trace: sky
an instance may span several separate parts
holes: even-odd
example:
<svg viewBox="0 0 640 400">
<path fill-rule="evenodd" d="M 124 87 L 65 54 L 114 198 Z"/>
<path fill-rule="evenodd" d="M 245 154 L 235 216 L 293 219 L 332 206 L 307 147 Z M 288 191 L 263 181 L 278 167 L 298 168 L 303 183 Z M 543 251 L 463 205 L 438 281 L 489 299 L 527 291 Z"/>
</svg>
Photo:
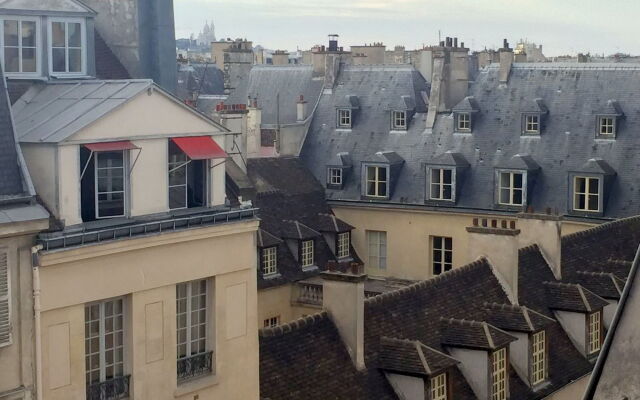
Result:
<svg viewBox="0 0 640 400">
<path fill-rule="evenodd" d="M 316 44 L 327 44 L 327 34 L 336 33 L 340 35 L 340 45 L 345 47 L 374 42 L 382 42 L 391 49 L 396 45 L 403 45 L 408 49 L 420 48 L 424 45 L 437 44 L 439 31 L 443 41 L 445 36 L 457 37 L 473 50 L 501 47 L 503 37 L 513 45 L 522 38 L 542 45 L 545 56 L 553 56 L 583 52 L 612 54 L 618 52 L 640 55 L 640 1 L 636 0 L 318 0 L 174 0 L 176 38 L 188 37 L 192 32 L 196 37 L 206 21 L 214 21 L 216 38 L 246 38 L 269 49 L 307 49 Z"/>
</svg>

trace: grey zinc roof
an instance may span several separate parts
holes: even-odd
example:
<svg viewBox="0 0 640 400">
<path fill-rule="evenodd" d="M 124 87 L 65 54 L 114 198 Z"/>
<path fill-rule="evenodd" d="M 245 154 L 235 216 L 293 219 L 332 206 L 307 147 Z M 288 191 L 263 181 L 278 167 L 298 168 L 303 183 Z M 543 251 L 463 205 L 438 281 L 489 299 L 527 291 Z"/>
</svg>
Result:
<svg viewBox="0 0 640 400">
<path fill-rule="evenodd" d="M 425 164 L 433 163 L 441 154 L 451 151 L 461 154 L 470 164 L 460 190 L 455 209 L 494 210 L 494 191 L 485 189 L 494 187 L 495 168 L 506 163 L 516 154 L 527 155 L 540 166 L 533 186 L 529 187 L 530 203 L 534 210 L 557 209 L 561 212 L 569 212 L 569 172 L 580 172 L 589 159 L 604 159 L 616 174 L 609 187 L 603 218 L 616 218 L 640 214 L 640 203 L 635 199 L 640 186 L 636 171 L 640 168 L 640 137 L 635 133 L 640 127 L 640 65 L 602 65 L 514 64 L 507 85 L 498 81 L 498 67 L 492 65 L 482 70 L 470 85 L 468 94 L 473 97 L 480 110 L 474 117 L 472 134 L 454 133 L 454 119 L 451 113 L 438 114 L 433 130 L 426 130 L 426 114 L 419 92 L 426 89 L 426 82 L 411 67 L 369 67 L 351 66 L 342 70 L 332 94 L 323 94 L 301 153 L 301 158 L 320 181 L 324 181 L 327 162 L 340 152 L 349 152 L 354 166 L 379 151 L 393 151 L 406 160 L 389 203 L 413 205 L 425 205 Z M 406 133 L 390 132 L 387 102 L 406 94 L 413 95 L 417 102 L 416 111 Z M 618 124 L 618 131 L 616 140 L 595 139 L 596 117 L 610 99 L 615 99 L 624 113 Z M 335 130 L 335 102 L 347 93 L 357 95 L 362 109 L 356 113 L 351 132 Z M 543 130 L 539 137 L 521 136 L 521 117 L 526 105 L 539 98 L 549 112 L 543 116 Z M 328 200 L 360 200 L 360 170 L 354 169 L 355 178 L 347 180 L 342 190 L 327 189 Z"/>
<path fill-rule="evenodd" d="M 80 1 L 76 0 L 49 0 L 45 1 L 37 0 L 0 0 L 0 12 L 7 10 L 24 10 L 45 12 L 70 13 L 95 14 L 95 11 Z"/>
<path fill-rule="evenodd" d="M 301 94 L 308 103 L 308 115 L 310 114 L 321 92 L 324 80 L 312 77 L 313 70 L 312 66 L 303 65 L 287 66 L 277 66 L 257 65 L 252 68 L 245 85 L 233 91 L 226 102 L 231 103 L 246 104 L 248 97 L 257 98 L 259 106 L 262 110 L 262 125 L 273 125 L 277 123 L 277 112 L 276 97 L 279 93 L 279 124 L 286 124 L 295 123 L 297 118 L 297 103 Z"/>
</svg>

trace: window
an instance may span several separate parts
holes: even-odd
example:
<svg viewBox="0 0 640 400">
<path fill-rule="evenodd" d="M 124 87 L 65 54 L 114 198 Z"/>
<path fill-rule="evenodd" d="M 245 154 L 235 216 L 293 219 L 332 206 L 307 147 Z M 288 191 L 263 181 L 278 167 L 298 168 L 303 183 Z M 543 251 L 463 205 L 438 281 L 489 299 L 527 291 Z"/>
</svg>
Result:
<svg viewBox="0 0 640 400">
<path fill-rule="evenodd" d="M 11 344 L 11 315 L 10 292 L 9 288 L 10 282 L 8 263 L 8 255 L 5 249 L 0 252 L 0 347 L 6 345 Z"/>
<path fill-rule="evenodd" d="M 392 128 L 395 129 L 405 129 L 407 128 L 406 117 L 406 112 L 404 111 L 392 111 Z"/>
<path fill-rule="evenodd" d="M 349 109 L 339 109 L 338 112 L 338 127 L 347 128 L 351 128 L 351 110 Z"/>
<path fill-rule="evenodd" d="M 453 176 L 454 172 L 453 169 L 442 168 L 440 169 L 431 169 L 430 196 L 430 200 L 445 200 L 452 201 L 454 189 L 453 180 Z"/>
<path fill-rule="evenodd" d="M 599 199 L 599 184 L 600 179 L 595 177 L 584 177 L 576 176 L 574 179 L 574 202 L 573 209 L 577 211 L 597 212 L 600 210 Z"/>
<path fill-rule="evenodd" d="M 532 361 L 531 380 L 533 385 L 537 384 L 545 380 L 546 376 L 546 343 L 545 330 L 532 334 Z"/>
<path fill-rule="evenodd" d="M 277 247 L 271 247 L 262 249 L 262 269 L 263 275 L 267 276 L 268 275 L 272 275 L 277 273 Z"/>
<path fill-rule="evenodd" d="M 516 172 L 501 172 L 499 175 L 499 204 L 511 206 L 522 206 L 524 203 L 524 174 Z"/>
<path fill-rule="evenodd" d="M 308 267 L 314 265 L 314 241 L 312 240 L 301 241 L 301 267 Z"/>
<path fill-rule="evenodd" d="M 87 388 L 91 385 L 124 376 L 124 318 L 123 299 L 120 298 L 91 304 L 85 306 L 85 352 L 86 382 Z"/>
<path fill-rule="evenodd" d="M 601 314 L 598 310 L 598 312 L 592 313 L 588 315 L 588 342 L 587 340 L 588 349 L 587 354 L 591 355 L 598 352 L 601 346 Z"/>
<path fill-rule="evenodd" d="M 388 186 L 387 171 L 387 167 L 377 166 L 366 166 L 366 195 L 372 197 L 386 197 L 388 192 L 387 193 Z"/>
<path fill-rule="evenodd" d="M 433 236 L 431 238 L 433 275 L 438 275 L 452 269 L 452 238 L 448 237 L 443 237 Z"/>
<path fill-rule="evenodd" d="M 21 18 L 7 18 L 2 20 L 2 34 L 1 41 L 3 50 L 2 55 L 5 74 L 39 74 L 39 57 L 40 47 L 39 22 L 37 19 Z"/>
<path fill-rule="evenodd" d="M 328 178 L 327 180 L 328 184 L 337 186 L 341 186 L 342 184 L 342 169 L 340 168 L 328 168 Z"/>
<path fill-rule="evenodd" d="M 525 124 L 524 128 L 525 133 L 532 134 L 536 134 L 540 132 L 539 115 L 525 115 Z"/>
<path fill-rule="evenodd" d="M 276 326 L 280 324 L 280 316 L 276 316 L 265 319 L 263 322 L 263 327 L 267 328 L 271 328 Z"/>
<path fill-rule="evenodd" d="M 208 281 L 204 279 L 176 285 L 176 316 L 177 338 L 177 370 L 179 379 L 183 379 L 206 373 L 211 371 L 211 352 L 207 352 L 208 298 Z"/>
<path fill-rule="evenodd" d="M 206 206 L 207 190 L 207 181 L 206 160 L 192 160 L 170 139 L 168 149 L 168 177 L 169 209 L 177 209 Z"/>
<path fill-rule="evenodd" d="M 457 116 L 457 130 L 463 132 L 467 132 L 471 131 L 471 120 L 470 113 L 458 113 Z"/>
<path fill-rule="evenodd" d="M 52 20 L 49 25 L 50 63 L 50 69 L 52 74 L 81 74 L 85 72 L 86 42 L 84 24 L 83 20 L 66 19 L 64 20 Z"/>
<path fill-rule="evenodd" d="M 95 157 L 96 169 L 95 167 L 96 218 L 107 218 L 121 216 L 125 215 L 125 151 L 109 151 L 107 152 L 96 152 Z"/>
<path fill-rule="evenodd" d="M 383 270 L 387 268 L 387 233 L 383 231 L 366 231 L 368 247 L 368 263 L 371 268 Z"/>
<path fill-rule="evenodd" d="M 604 136 L 613 136 L 615 133 L 615 118 L 613 117 L 599 117 L 599 126 L 598 131 L 599 135 Z"/>
<path fill-rule="evenodd" d="M 350 253 L 350 232 L 346 232 L 337 234 L 337 244 L 336 253 L 338 258 L 342 258 L 349 257 Z"/>
<path fill-rule="evenodd" d="M 446 372 L 442 374 L 438 375 L 431 379 L 431 400 L 448 400 L 447 387 L 447 377 Z"/>
<path fill-rule="evenodd" d="M 492 353 L 491 390 L 491 400 L 507 400 L 507 382 L 506 380 L 507 376 L 506 372 L 507 368 L 506 360 L 507 354 L 506 348 L 502 348 Z"/>
</svg>

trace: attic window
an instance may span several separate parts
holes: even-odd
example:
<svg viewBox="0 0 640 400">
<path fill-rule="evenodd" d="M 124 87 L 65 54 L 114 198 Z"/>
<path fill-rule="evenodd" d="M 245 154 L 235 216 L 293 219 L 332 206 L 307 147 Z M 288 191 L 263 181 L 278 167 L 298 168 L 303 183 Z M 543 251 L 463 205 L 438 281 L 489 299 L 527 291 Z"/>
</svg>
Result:
<svg viewBox="0 0 640 400">
<path fill-rule="evenodd" d="M 314 240 L 306 240 L 301 242 L 300 257 L 302 267 L 308 267 L 314 265 Z"/>
<path fill-rule="evenodd" d="M 601 347 L 601 334 L 602 330 L 601 323 L 601 312 L 597 311 L 588 315 L 588 323 L 587 330 L 588 334 L 587 341 L 587 354 L 590 355 L 597 353 Z"/>
<path fill-rule="evenodd" d="M 350 109 L 338 109 L 337 112 L 338 113 L 337 118 L 337 126 L 340 128 L 351 128 L 352 126 L 352 110 Z"/>
<path fill-rule="evenodd" d="M 39 55 L 40 47 L 39 18 L 34 18 L 13 17 L 1 20 L 0 32 L 3 39 L 3 50 L 4 70 L 7 75 L 23 75 L 28 74 L 35 75 L 39 75 Z"/>
<path fill-rule="evenodd" d="M 447 385 L 447 376 L 445 372 L 441 374 L 436 376 L 432 378 L 430 382 L 431 386 L 430 390 L 431 392 L 431 400 L 448 400 Z"/>
<path fill-rule="evenodd" d="M 455 188 L 454 176 L 455 174 L 455 169 L 451 168 L 430 168 L 430 189 L 429 198 L 430 200 L 453 201 L 453 196 Z"/>
<path fill-rule="evenodd" d="M 527 134 L 539 134 L 540 132 L 540 116 L 536 114 L 526 114 L 528 115 L 524 115 L 525 120 L 524 123 L 524 133 Z"/>
<path fill-rule="evenodd" d="M 608 117 L 602 116 L 598 118 L 598 128 L 599 136 L 606 137 L 615 137 L 615 117 Z"/>
<path fill-rule="evenodd" d="M 350 232 L 344 232 L 337 235 L 337 239 L 336 254 L 338 258 L 345 258 L 350 256 Z"/>
<path fill-rule="evenodd" d="M 458 113 L 456 114 L 457 120 L 457 131 L 460 132 L 470 132 L 471 130 L 471 117 L 470 113 Z"/>
<path fill-rule="evenodd" d="M 261 259 L 262 268 L 262 272 L 264 276 L 272 275 L 277 273 L 277 247 L 273 246 L 275 247 L 270 247 L 262 249 Z"/>
<path fill-rule="evenodd" d="M 595 177 L 575 176 L 574 179 L 574 191 L 573 208 L 575 211 L 600 212 L 600 178 Z"/>
<path fill-rule="evenodd" d="M 84 19 L 56 19 L 49 22 L 49 45 L 51 53 L 50 58 L 50 68 L 52 74 L 81 74 L 85 73 L 86 57 L 86 40 Z"/>
<path fill-rule="evenodd" d="M 532 334 L 531 339 L 531 383 L 534 385 L 543 382 L 546 378 L 546 341 L 545 330 Z"/>
<path fill-rule="evenodd" d="M 404 111 L 392 111 L 392 128 L 395 129 L 406 130 L 407 128 L 406 112 Z"/>
<path fill-rule="evenodd" d="M 518 172 L 504 171 L 499 173 L 498 203 L 501 205 L 514 206 L 520 206 L 524 205 L 525 199 L 525 187 L 526 177 L 524 172 Z"/>
<path fill-rule="evenodd" d="M 335 168 L 329 167 L 331 168 L 328 168 L 327 178 L 327 182 L 329 185 L 336 186 L 341 186 L 342 184 L 342 169 L 340 168 Z"/>
<path fill-rule="evenodd" d="M 497 350 L 491 354 L 491 400 L 507 400 L 507 352 L 506 348 L 502 348 Z"/>
<path fill-rule="evenodd" d="M 383 198 L 388 196 L 388 168 L 385 166 L 366 166 L 366 196 L 373 197 Z"/>
</svg>

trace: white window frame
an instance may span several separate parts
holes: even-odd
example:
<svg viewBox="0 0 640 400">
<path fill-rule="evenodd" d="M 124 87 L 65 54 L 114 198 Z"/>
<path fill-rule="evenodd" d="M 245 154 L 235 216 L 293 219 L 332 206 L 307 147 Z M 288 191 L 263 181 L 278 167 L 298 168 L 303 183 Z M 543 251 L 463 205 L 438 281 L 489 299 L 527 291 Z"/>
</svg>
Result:
<svg viewBox="0 0 640 400">
<path fill-rule="evenodd" d="M 393 111 L 392 112 L 392 128 L 395 129 L 406 130 L 407 128 L 407 111 L 395 110 Z"/>
<path fill-rule="evenodd" d="M 278 326 L 281 322 L 280 323 L 281 318 L 280 315 L 275 316 L 266 318 L 263 322 L 263 327 L 266 328 L 272 328 Z"/>
<path fill-rule="evenodd" d="M 471 130 L 471 114 L 467 112 L 460 112 L 462 113 L 457 113 L 457 131 L 462 132 L 470 132 Z"/>
<path fill-rule="evenodd" d="M 522 206 L 526 204 L 526 196 L 527 176 L 526 172 L 520 171 L 506 171 L 502 170 L 498 172 L 498 204 L 508 206 Z M 522 177 L 521 181 L 523 186 L 519 188 L 515 187 L 515 175 L 521 175 Z M 520 190 L 522 194 L 521 197 L 521 203 L 514 202 L 514 195 L 516 192 L 516 190 Z M 502 178 L 503 174 L 509 174 L 509 182 L 508 186 L 502 186 Z M 503 188 L 509 191 L 508 199 L 503 199 L 502 194 Z"/>
<path fill-rule="evenodd" d="M 27 78 L 42 77 L 42 50 L 41 19 L 38 17 L 28 17 L 5 15 L 0 15 L 0 58 L 2 62 L 3 70 L 5 72 L 5 76 L 11 78 Z M 6 72 L 4 61 L 4 20 L 18 20 L 20 25 L 24 21 L 36 23 L 36 72 Z M 22 36 L 19 34 L 19 58 L 20 70 L 22 70 L 22 45 L 21 47 Z"/>
<path fill-rule="evenodd" d="M 389 169 L 387 166 L 377 165 L 365 165 L 365 185 L 364 189 L 365 193 L 365 196 L 369 197 L 384 198 L 388 197 L 389 189 Z M 380 172 L 381 168 L 385 170 L 385 180 L 380 179 Z M 373 194 L 369 193 L 369 183 L 373 183 L 373 187 L 374 189 Z M 385 193 L 380 193 L 380 185 L 385 184 Z M 374 169 L 374 176 L 370 176 L 370 169 Z"/>
<path fill-rule="evenodd" d="M 103 382 L 107 381 L 106 370 L 108 366 L 106 362 L 106 352 L 109 350 L 114 350 L 114 356 L 119 347 L 122 351 L 122 359 L 117 363 L 114 357 L 111 364 L 115 369 L 116 364 L 121 364 L 122 368 L 122 375 L 117 375 L 114 370 L 114 376 L 126 376 L 126 300 L 123 296 L 111 299 L 85 304 L 85 333 L 84 337 L 85 343 L 85 364 L 87 361 L 87 357 L 91 358 L 91 355 L 97 354 L 99 358 L 99 381 L 90 382 L 90 374 L 95 370 L 85 370 L 85 381 L 87 385 L 99 382 Z M 113 334 L 112 349 L 106 348 L 106 331 L 105 327 L 106 321 L 106 314 L 105 310 L 108 303 L 110 303 L 114 306 L 117 301 L 121 301 L 122 307 L 120 314 L 116 314 L 114 309 L 112 316 L 114 319 L 113 324 L 119 315 L 122 319 L 122 324 L 120 329 L 116 329 L 114 325 L 112 331 L 108 334 Z M 94 336 L 87 337 L 87 332 L 89 332 L 87 325 L 97 321 L 99 325 L 98 340 L 99 338 L 99 349 L 98 353 L 86 353 L 86 342 L 96 337 Z M 86 310 L 96 306 L 100 307 L 98 320 L 86 320 Z M 116 346 L 115 336 L 119 331 L 122 335 L 122 342 L 120 346 Z"/>
<path fill-rule="evenodd" d="M 48 52 L 48 62 L 49 74 L 52 76 L 71 77 L 76 76 L 87 76 L 87 48 L 86 27 L 84 18 L 64 18 L 54 17 L 48 19 L 47 33 L 48 41 L 47 46 Z M 66 68 L 68 71 L 69 61 L 69 56 L 68 52 L 69 48 L 68 39 L 68 29 L 67 24 L 72 23 L 80 23 L 81 35 L 81 72 L 53 72 L 53 42 L 52 29 L 53 23 L 65 23 L 65 62 Z"/>
<path fill-rule="evenodd" d="M 300 262 L 302 267 L 309 267 L 314 265 L 314 240 L 302 240 L 300 244 Z"/>
<path fill-rule="evenodd" d="M 602 343 L 601 339 L 602 333 L 602 315 L 601 311 L 597 311 L 587 315 L 587 355 L 592 355 L 598 353 L 601 349 Z"/>
<path fill-rule="evenodd" d="M 593 212 L 595 213 L 600 212 L 601 206 L 601 192 L 600 177 L 599 177 L 577 175 L 573 177 L 573 210 L 581 212 Z M 589 207 L 589 201 L 591 196 L 595 196 L 597 200 L 598 208 L 594 210 Z M 578 179 L 585 179 L 585 188 L 584 192 L 578 192 Z M 589 191 L 592 184 L 591 182 L 595 180 L 599 192 L 595 193 L 590 193 Z M 584 208 L 578 208 L 578 196 L 584 196 L 585 200 L 584 204 Z"/>
<path fill-rule="evenodd" d="M 331 185 L 335 185 L 338 186 L 342 185 L 342 168 L 329 167 L 328 169 L 327 176 L 327 183 Z"/>
<path fill-rule="evenodd" d="M 432 168 L 429 168 L 429 200 L 448 201 L 454 201 L 455 197 L 455 168 L 441 168 L 436 167 Z M 444 182 L 445 171 L 451 171 L 451 181 L 448 183 Z M 445 189 L 449 185 L 451 194 L 450 198 L 444 197 Z M 436 173 L 438 174 L 439 182 L 434 182 L 434 175 Z M 438 193 L 433 193 L 435 188 Z"/>
<path fill-rule="evenodd" d="M 368 253 L 368 265 L 375 270 L 387 270 L 387 253 L 388 248 L 387 243 L 387 232 L 383 231 L 367 230 L 366 233 Z"/>
<path fill-rule="evenodd" d="M 0 321 L 0 334 L 7 336 L 6 340 L 0 342 L 0 348 L 11 345 L 13 337 L 12 334 L 12 312 L 11 289 L 11 275 L 9 259 L 9 253 L 7 248 L 0 248 L 0 305 L 4 304 L 7 309 L 7 318 L 5 322 Z M 6 289 L 2 290 L 3 286 Z"/>
<path fill-rule="evenodd" d="M 524 114 L 524 132 L 527 134 L 540 134 L 540 116 L 537 114 Z"/>
<path fill-rule="evenodd" d="M 616 116 L 598 116 L 598 136 L 603 137 L 615 137 L 616 133 Z M 612 132 L 607 132 L 610 130 Z"/>
<path fill-rule="evenodd" d="M 94 196 L 95 218 L 98 219 L 105 219 L 123 217 L 128 216 L 128 207 L 129 203 L 128 199 L 129 193 L 129 154 L 128 150 L 115 150 L 113 151 L 98 151 L 94 152 Z M 123 191 L 116 191 L 99 192 L 99 188 L 98 173 L 99 169 L 110 169 L 108 168 L 99 168 L 99 154 L 106 153 L 117 152 L 121 151 L 123 155 L 122 161 L 123 181 Z M 99 214 L 99 194 L 106 194 L 121 193 L 123 194 L 123 213 L 119 215 L 101 216 Z M 119 168 L 121 167 L 111 167 L 111 169 Z"/>
<path fill-rule="evenodd" d="M 188 358 L 199 354 L 208 353 L 210 346 L 210 339 L 209 337 L 210 327 L 211 297 L 211 283 L 209 279 L 200 279 L 195 281 L 183 282 L 176 285 L 176 359 Z M 205 306 L 196 310 L 192 309 L 193 290 L 192 285 L 205 281 Z M 193 324 L 192 317 L 192 312 L 205 310 L 205 321 L 197 324 Z M 204 325 L 205 329 L 204 337 L 198 337 L 195 341 L 192 335 L 194 327 Z M 192 353 L 192 342 L 197 341 L 204 340 L 204 350 Z M 182 299 L 186 299 L 186 311 L 183 313 L 179 312 L 178 302 Z M 184 327 L 178 325 L 178 319 L 181 314 L 186 314 L 186 323 Z M 179 331 L 186 328 L 186 335 L 185 342 L 180 342 Z M 186 296 L 183 298 L 178 296 L 180 286 L 186 286 Z M 186 347 L 185 357 L 180 357 L 180 352 L 178 348 L 184 344 Z"/>
<path fill-rule="evenodd" d="M 450 271 L 453 267 L 453 237 L 431 236 L 430 238 L 432 252 L 431 253 L 432 275 L 435 276 L 439 275 L 445 272 Z M 447 253 L 450 255 L 450 262 L 445 262 Z M 436 265 L 439 265 L 440 271 L 439 273 L 436 273 Z M 440 255 L 440 261 L 436 261 L 436 255 Z M 440 245 L 439 247 L 435 244 L 440 239 Z M 449 249 L 447 249 L 447 240 L 450 244 Z"/>
<path fill-rule="evenodd" d="M 531 380 L 532 386 L 542 382 L 546 379 L 547 372 L 546 345 L 546 334 L 544 330 L 531 334 Z"/>
<path fill-rule="evenodd" d="M 169 142 L 167 153 L 168 158 L 167 162 L 168 168 L 167 182 L 168 188 L 168 209 L 173 210 L 184 209 L 188 208 L 188 165 L 191 161 L 187 155 L 176 145 L 175 146 L 179 152 L 175 155 L 183 155 L 185 160 L 178 160 L 172 161 L 171 158 L 171 142 Z M 171 188 L 184 187 L 184 206 L 171 208 Z M 184 183 L 171 185 L 171 173 L 179 170 L 180 169 L 184 169 Z"/>
<path fill-rule="evenodd" d="M 448 400 L 448 387 L 447 376 L 446 372 L 434 377 L 430 379 L 430 391 L 431 395 L 430 400 Z"/>
<path fill-rule="evenodd" d="M 491 353 L 491 400 L 506 400 L 508 391 L 507 368 L 507 351 L 506 346 Z"/>
<path fill-rule="evenodd" d="M 336 247 L 336 254 L 338 258 L 345 258 L 350 256 L 350 232 L 343 232 L 337 234 Z"/>
<path fill-rule="evenodd" d="M 277 266 L 277 246 L 273 246 L 271 247 L 266 247 L 261 250 L 261 260 L 262 270 L 263 276 L 268 276 L 277 274 L 278 271 Z"/>
<path fill-rule="evenodd" d="M 352 126 L 352 110 L 350 109 L 338 109 L 337 112 L 337 126 L 340 128 L 351 128 Z"/>
</svg>

